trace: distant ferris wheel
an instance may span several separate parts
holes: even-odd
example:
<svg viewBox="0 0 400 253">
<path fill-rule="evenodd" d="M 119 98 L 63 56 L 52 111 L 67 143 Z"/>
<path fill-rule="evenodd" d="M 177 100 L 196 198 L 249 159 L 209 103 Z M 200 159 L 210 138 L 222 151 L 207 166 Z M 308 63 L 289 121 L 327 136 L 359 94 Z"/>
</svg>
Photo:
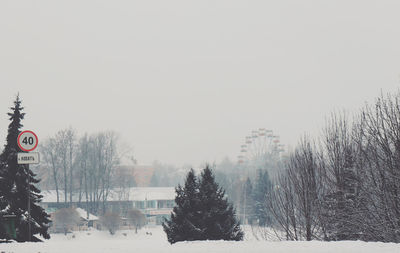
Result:
<svg viewBox="0 0 400 253">
<path fill-rule="evenodd" d="M 258 128 L 260 129 L 251 131 L 251 135 L 246 136 L 244 143 L 240 147 L 240 154 L 238 157 L 238 164 L 241 165 L 254 166 L 258 166 L 265 165 L 270 160 L 278 158 L 280 153 L 284 151 L 284 145 L 280 143 L 280 138 L 278 135 L 274 135 L 273 131 L 265 128 Z"/>
</svg>

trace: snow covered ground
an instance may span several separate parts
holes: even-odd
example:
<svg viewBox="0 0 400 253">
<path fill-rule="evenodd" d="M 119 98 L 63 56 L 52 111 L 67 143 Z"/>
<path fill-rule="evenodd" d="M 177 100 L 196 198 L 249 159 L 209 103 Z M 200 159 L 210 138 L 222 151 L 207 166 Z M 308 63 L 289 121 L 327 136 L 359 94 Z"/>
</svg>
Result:
<svg viewBox="0 0 400 253">
<path fill-rule="evenodd" d="M 301 253 L 318 253 L 322 252 L 331 253 L 353 253 L 357 252 L 368 253 L 385 253 L 387 252 L 400 253 L 400 244 L 387 243 L 343 242 L 277 242 L 257 241 L 249 233 L 245 241 L 239 242 L 210 241 L 196 242 L 184 242 L 171 245 L 167 242 L 166 237 L 161 227 L 141 229 L 137 235 L 132 231 L 118 231 L 117 235 L 111 236 L 107 231 L 101 231 L 79 232 L 65 236 L 61 234 L 53 234 L 51 239 L 43 243 L 18 243 L 0 244 L 0 252 L 11 253 L 81 253 L 130 253 L 134 252 L 153 253 L 160 252 L 185 253 L 189 252 L 200 253 L 222 252 L 237 253 L 263 252 L 280 253 L 292 252 Z M 151 231 L 151 235 L 145 233 Z"/>
</svg>

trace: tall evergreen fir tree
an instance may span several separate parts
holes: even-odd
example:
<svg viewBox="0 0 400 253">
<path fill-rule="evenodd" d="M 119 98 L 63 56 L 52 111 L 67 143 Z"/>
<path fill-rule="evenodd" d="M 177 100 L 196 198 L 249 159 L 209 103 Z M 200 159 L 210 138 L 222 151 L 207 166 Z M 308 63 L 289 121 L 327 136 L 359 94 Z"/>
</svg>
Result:
<svg viewBox="0 0 400 253">
<path fill-rule="evenodd" d="M 253 224 L 254 217 L 253 210 L 254 203 L 253 196 L 253 186 L 251 181 L 249 177 L 248 177 L 243 187 L 242 198 L 242 205 L 244 210 L 243 211 L 245 217 L 244 218 L 250 223 L 248 224 Z"/>
<path fill-rule="evenodd" d="M 200 179 L 197 179 L 193 170 L 188 173 L 184 187 L 178 186 L 176 190 L 177 195 L 175 199 L 176 205 L 173 210 L 170 220 L 165 220 L 163 224 L 164 230 L 167 234 L 168 240 L 171 244 L 180 241 L 207 240 L 243 240 L 243 233 L 235 216 L 235 212 L 232 205 L 226 200 L 224 190 L 216 183 L 212 172 L 208 166 L 203 171 Z"/>
<path fill-rule="evenodd" d="M 271 216 L 268 212 L 267 205 L 266 207 L 267 196 L 272 189 L 272 184 L 268 172 L 265 170 L 258 170 L 258 177 L 255 184 L 255 188 L 253 190 L 253 196 L 254 204 L 253 208 L 254 218 L 258 220 L 258 224 L 262 226 L 271 225 L 272 220 Z"/>
<path fill-rule="evenodd" d="M 15 229 L 16 227 L 16 240 L 21 242 L 26 241 L 39 241 L 39 239 L 32 235 L 39 234 L 46 239 L 50 238 L 48 232 L 49 216 L 37 203 L 41 201 L 42 196 L 39 189 L 34 186 L 40 181 L 34 177 L 37 176 L 29 169 L 29 165 L 23 165 L 17 164 L 17 152 L 24 152 L 18 147 L 17 140 L 20 130 L 22 126 L 21 121 L 26 113 L 22 113 L 21 101 L 18 95 L 14 103 L 14 107 L 11 107 L 12 112 L 8 113 L 9 118 L 11 122 L 9 125 L 5 148 L 0 156 L 1 168 L 0 176 L 3 181 L 2 193 L 8 204 L 4 210 L 7 214 L 16 216 Z M 29 220 L 28 210 L 28 206 L 30 206 L 31 211 Z"/>
<path fill-rule="evenodd" d="M 170 220 L 165 220 L 163 224 L 164 231 L 166 232 L 168 240 L 171 244 L 180 241 L 187 241 L 200 240 L 202 232 L 201 230 L 200 221 L 199 211 L 200 207 L 199 196 L 198 184 L 197 179 L 192 168 L 188 174 L 186 178 L 185 184 L 183 188 L 179 185 L 176 189 L 176 195 L 175 199 L 176 205 L 173 210 Z"/>
<path fill-rule="evenodd" d="M 0 240 L 3 239 L 8 239 L 8 237 L 6 233 L 6 229 L 4 225 L 5 223 L 5 221 L 3 217 L 5 215 L 7 215 L 7 210 L 8 202 L 6 198 L 6 193 L 7 193 L 6 189 L 7 189 L 5 180 L 4 179 L 4 172 L 3 165 L 4 164 L 0 163 L 0 225 Z"/>
<path fill-rule="evenodd" d="M 357 220 L 357 213 L 360 208 L 359 205 L 359 200 L 356 191 L 357 178 L 354 172 L 351 168 L 344 168 L 341 180 L 340 188 L 333 191 L 325 196 L 323 207 L 325 212 L 324 218 L 326 218 L 328 224 L 326 230 L 327 237 L 326 240 L 333 240 L 337 241 L 344 240 L 358 240 L 362 234 L 361 229 L 356 225 L 354 221 Z"/>
<path fill-rule="evenodd" d="M 234 208 L 225 197 L 225 192 L 215 181 L 214 176 L 208 164 L 201 174 L 201 178 L 199 184 L 199 190 L 201 207 L 200 211 L 202 220 L 201 223 L 203 227 L 202 240 L 233 240 L 238 241 L 242 240 L 244 234 L 240 227 L 239 223 L 236 217 Z"/>
</svg>

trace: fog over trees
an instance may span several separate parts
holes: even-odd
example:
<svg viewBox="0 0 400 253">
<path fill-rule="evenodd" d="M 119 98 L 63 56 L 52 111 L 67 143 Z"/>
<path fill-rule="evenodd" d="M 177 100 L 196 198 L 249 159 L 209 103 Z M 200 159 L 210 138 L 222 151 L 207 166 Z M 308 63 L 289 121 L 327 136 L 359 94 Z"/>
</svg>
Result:
<svg viewBox="0 0 400 253">
<path fill-rule="evenodd" d="M 327 120 L 321 136 L 316 139 L 307 136 L 303 137 L 297 146 L 290 152 L 278 177 L 274 182 L 274 189 L 268 196 L 266 212 L 273 214 L 274 220 L 273 228 L 285 232 L 285 239 L 292 240 L 358 240 L 396 242 L 400 242 L 400 207 L 399 203 L 400 171 L 399 155 L 400 151 L 400 92 L 393 95 L 381 95 L 374 104 L 366 105 L 360 112 L 352 117 L 343 112 L 335 112 Z"/>
<path fill-rule="evenodd" d="M 227 158 L 220 162 L 211 166 L 214 170 L 216 182 L 225 190 L 224 194 L 231 200 L 241 224 L 250 224 L 257 238 L 266 238 L 272 233 L 285 240 L 358 240 L 396 242 L 400 242 L 400 158 L 400 93 L 381 95 L 374 103 L 365 105 L 360 111 L 350 115 L 344 111 L 337 111 L 328 116 L 326 123 L 319 136 L 303 135 L 295 147 L 279 155 L 265 152 L 265 162 L 258 158 L 257 163 L 237 163 Z M 132 171 L 119 169 L 126 154 L 119 142 L 117 133 L 111 131 L 80 135 L 71 127 L 59 131 L 42 143 L 40 149 L 43 159 L 39 171 L 43 177 L 47 172 L 47 177 L 40 183 L 41 189 L 55 189 L 58 201 L 68 207 L 77 199 L 79 203 L 85 202 L 89 212 L 101 215 L 107 213 L 107 200 L 111 190 L 118 195 L 120 200 L 128 199 L 129 188 L 137 185 Z M 153 172 L 148 185 L 153 187 L 168 186 L 173 187 L 183 182 L 186 173 L 192 166 L 178 167 L 155 161 L 152 166 Z M 141 227 L 143 219 L 135 217 L 139 223 L 133 222 L 135 227 Z M 121 214 L 133 214 L 121 209 Z"/>
<path fill-rule="evenodd" d="M 77 197 L 78 202 L 85 201 L 90 211 L 96 213 L 100 210 L 105 211 L 105 203 L 111 188 L 117 185 L 123 186 L 129 183 L 129 175 L 121 175 L 116 173 L 116 167 L 119 163 L 121 155 L 117 147 L 118 138 L 116 132 L 102 132 L 90 135 L 86 134 L 78 139 L 76 132 L 71 127 L 57 132 L 54 136 L 44 141 L 40 148 L 43 158 L 41 169 L 42 173 L 48 173 L 49 177 L 42 184 L 43 188 L 56 190 L 57 198 L 57 202 L 63 202 L 68 207 L 73 201 L 73 196 Z"/>
<path fill-rule="evenodd" d="M 55 230 L 62 229 L 64 234 L 66 235 L 73 227 L 78 225 L 80 221 L 80 216 L 78 212 L 73 208 L 62 208 L 57 210 L 54 214 L 54 218 L 53 223 L 55 223 Z"/>
<path fill-rule="evenodd" d="M 281 252 L 312 253 L 320 251 L 347 252 L 400 251 L 400 0 L 282 0 L 277 1 L 217 0 L 196 1 L 174 0 L 131 1 L 87 0 L 52 1 L 0 0 L 0 139 L 2 143 L 0 150 L 0 253 L 21 252 L 190 252 Z"/>
<path fill-rule="evenodd" d="M 216 165 L 216 180 L 226 189 L 226 193 L 234 203 L 242 223 L 252 225 L 257 238 L 270 238 L 271 233 L 284 240 L 355 240 L 400 242 L 400 195 L 400 161 L 398 157 L 400 153 L 400 93 L 380 95 L 372 104 L 365 105 L 360 111 L 350 115 L 344 111 L 337 111 L 328 116 L 320 136 L 303 135 L 295 147 L 279 157 L 274 164 L 266 163 L 257 167 L 257 173 L 249 173 L 245 168 L 227 159 Z M 271 171 L 279 171 L 270 176 Z"/>
</svg>

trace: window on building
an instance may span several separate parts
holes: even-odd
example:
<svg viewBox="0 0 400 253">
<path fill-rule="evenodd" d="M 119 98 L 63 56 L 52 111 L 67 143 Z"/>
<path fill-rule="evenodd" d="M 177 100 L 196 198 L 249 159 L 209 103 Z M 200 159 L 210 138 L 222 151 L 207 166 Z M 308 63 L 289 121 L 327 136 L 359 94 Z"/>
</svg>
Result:
<svg viewBox="0 0 400 253">
<path fill-rule="evenodd" d="M 156 200 L 150 200 L 152 201 L 147 201 L 147 208 L 156 208 Z"/>
<path fill-rule="evenodd" d="M 144 201 L 135 201 L 134 206 L 139 209 L 144 209 Z"/>
<path fill-rule="evenodd" d="M 169 208 L 173 208 L 175 204 L 174 200 L 168 200 L 167 203 L 167 207 Z"/>
</svg>

